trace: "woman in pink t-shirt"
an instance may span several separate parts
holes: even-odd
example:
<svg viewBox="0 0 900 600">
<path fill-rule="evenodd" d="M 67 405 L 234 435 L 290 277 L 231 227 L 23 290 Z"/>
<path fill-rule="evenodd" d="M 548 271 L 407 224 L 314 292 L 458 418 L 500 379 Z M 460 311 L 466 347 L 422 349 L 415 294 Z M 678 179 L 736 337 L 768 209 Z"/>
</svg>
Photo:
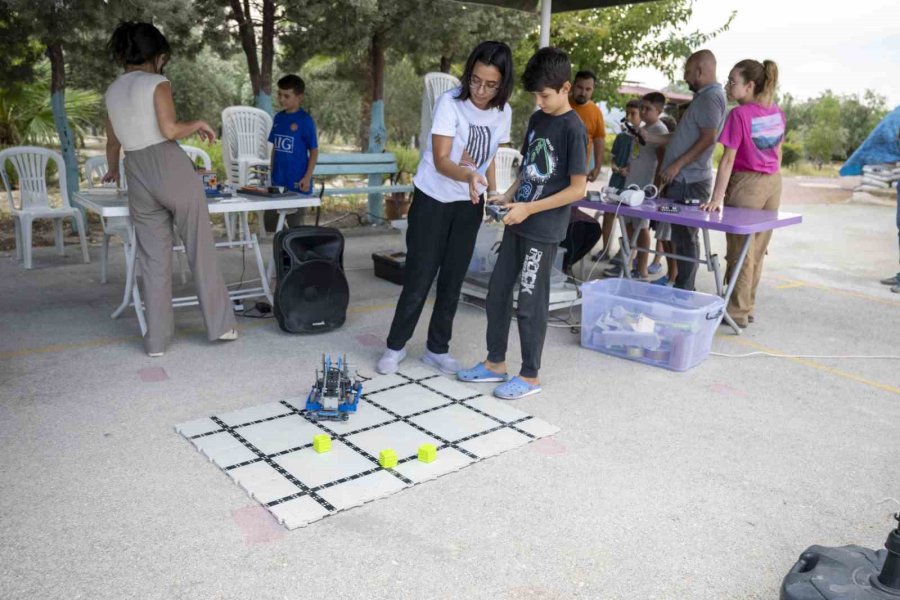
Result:
<svg viewBox="0 0 900 600">
<path fill-rule="evenodd" d="M 780 203 L 782 186 L 780 168 L 785 130 L 785 115 L 773 100 L 779 70 L 774 62 L 767 60 L 762 63 L 749 59 L 737 63 L 730 73 L 725 88 L 728 99 L 738 104 L 727 117 L 718 141 L 724 146 L 724 154 L 719 164 L 712 199 L 701 208 L 708 211 L 721 211 L 723 206 L 771 210 L 778 210 Z M 762 270 L 763 262 L 772 231 L 754 234 L 727 308 L 729 314 L 739 327 L 745 327 L 754 320 L 755 297 Z M 726 234 L 727 245 L 726 256 L 727 267 L 726 276 L 736 267 L 745 239 L 744 235 Z"/>
</svg>

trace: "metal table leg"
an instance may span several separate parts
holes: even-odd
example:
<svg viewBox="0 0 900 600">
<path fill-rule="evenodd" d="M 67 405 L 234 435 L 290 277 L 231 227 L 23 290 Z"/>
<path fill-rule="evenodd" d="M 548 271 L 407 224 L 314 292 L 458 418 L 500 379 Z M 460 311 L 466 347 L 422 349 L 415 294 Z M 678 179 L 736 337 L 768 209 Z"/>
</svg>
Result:
<svg viewBox="0 0 900 600">
<path fill-rule="evenodd" d="M 741 335 L 741 330 L 727 312 L 727 306 L 734 289 L 736 282 L 741 270 L 747 253 L 749 249 L 752 237 L 751 235 L 746 235 L 737 262 L 732 270 L 724 296 L 726 309 L 724 313 L 724 319 L 732 328 L 737 335 Z"/>
<path fill-rule="evenodd" d="M 261 282 L 262 290 L 270 304 L 274 303 L 274 299 L 268 282 L 267 271 L 261 252 L 258 239 L 255 234 L 251 235 L 249 228 L 249 221 L 247 217 L 247 213 L 241 213 L 241 225 L 245 235 L 245 240 L 248 240 L 254 253 Z"/>
<path fill-rule="evenodd" d="M 125 252 L 126 262 L 126 268 L 125 287 L 122 302 L 111 315 L 111 318 L 115 319 L 119 317 L 132 301 L 132 291 L 135 286 L 136 272 L 135 266 L 136 260 L 136 238 L 133 225 L 129 223 L 128 228 L 128 239 L 123 239 L 123 247 Z"/>
</svg>

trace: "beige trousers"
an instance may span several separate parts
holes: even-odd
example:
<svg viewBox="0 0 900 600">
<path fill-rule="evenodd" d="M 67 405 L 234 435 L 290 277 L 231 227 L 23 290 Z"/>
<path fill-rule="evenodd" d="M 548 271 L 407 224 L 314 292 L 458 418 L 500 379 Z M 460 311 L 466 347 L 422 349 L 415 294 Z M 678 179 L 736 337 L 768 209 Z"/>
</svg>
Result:
<svg viewBox="0 0 900 600">
<path fill-rule="evenodd" d="M 753 314 L 757 289 L 760 281 L 764 259 L 772 233 L 772 230 L 753 234 L 748 251 L 727 308 L 729 314 L 739 325 L 746 325 L 749 316 Z M 732 174 L 727 187 L 724 203 L 725 207 L 735 207 L 768 210 L 777 210 L 780 206 L 782 182 L 780 173 L 766 174 L 751 172 L 737 172 Z M 726 279 L 730 279 L 732 271 L 735 267 L 747 235 L 726 234 Z"/>
<path fill-rule="evenodd" d="M 189 158 L 175 142 L 163 142 L 141 150 L 126 153 L 124 164 L 128 187 L 129 208 L 136 235 L 137 258 L 142 278 L 142 292 L 146 308 L 147 332 L 143 339 L 147 353 L 163 352 L 174 334 L 174 318 L 172 300 L 173 223 L 183 241 L 195 282 L 197 294 L 210 341 L 236 327 L 232 304 L 217 263 L 207 204 L 200 177 L 196 175 Z"/>
</svg>

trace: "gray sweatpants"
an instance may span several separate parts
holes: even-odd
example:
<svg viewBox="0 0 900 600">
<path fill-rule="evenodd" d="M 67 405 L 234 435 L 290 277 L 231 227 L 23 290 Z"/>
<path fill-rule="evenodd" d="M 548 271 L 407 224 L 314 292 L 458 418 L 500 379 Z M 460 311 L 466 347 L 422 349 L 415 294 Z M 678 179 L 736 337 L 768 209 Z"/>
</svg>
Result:
<svg viewBox="0 0 900 600">
<path fill-rule="evenodd" d="M 511 320 L 514 288 L 518 285 L 518 293 L 516 313 L 521 348 L 522 362 L 520 374 L 525 377 L 537 377 L 549 318 L 549 303 L 551 270 L 558 248 L 558 243 L 533 241 L 520 236 L 506 228 L 499 249 L 497 261 L 491 276 L 486 300 L 488 361 L 496 363 L 505 361 Z"/>
<path fill-rule="evenodd" d="M 147 353 L 163 352 L 174 334 L 174 319 L 172 303 L 172 273 L 173 223 L 184 243 L 189 263 L 194 277 L 198 299 L 205 322 L 209 340 L 214 340 L 235 327 L 236 323 L 228 293 L 217 263 L 206 198 L 200 177 L 195 173 L 189 158 L 175 142 L 163 142 L 138 151 L 126 152 L 124 167 L 127 180 L 130 216 L 135 228 L 137 259 L 142 277 L 142 291 L 146 308 L 147 332 L 143 340 Z"/>
</svg>

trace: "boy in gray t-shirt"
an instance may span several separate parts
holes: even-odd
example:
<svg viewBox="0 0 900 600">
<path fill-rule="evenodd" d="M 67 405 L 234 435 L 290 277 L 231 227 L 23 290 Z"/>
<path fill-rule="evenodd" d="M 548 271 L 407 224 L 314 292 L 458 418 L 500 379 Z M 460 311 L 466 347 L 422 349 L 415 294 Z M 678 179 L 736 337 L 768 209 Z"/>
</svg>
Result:
<svg viewBox="0 0 900 600">
<path fill-rule="evenodd" d="M 662 158 L 665 148 L 661 145 L 647 142 L 639 147 L 638 153 L 625 169 L 625 187 L 635 185 L 642 189 L 655 183 L 659 162 Z M 668 130 L 659 119 L 666 102 L 665 96 L 658 92 L 652 92 L 643 96 L 640 102 L 640 115 L 646 131 L 651 134 L 666 135 Z M 649 230 L 650 220 L 633 217 L 625 217 L 627 234 L 630 240 L 634 235 L 634 229 L 638 228 L 637 247 L 649 251 L 651 240 Z M 649 253 L 635 250 L 637 267 L 632 275 L 645 280 L 650 278 L 648 267 Z M 620 272 L 616 267 L 603 273 L 608 276 L 619 276 Z"/>
</svg>

